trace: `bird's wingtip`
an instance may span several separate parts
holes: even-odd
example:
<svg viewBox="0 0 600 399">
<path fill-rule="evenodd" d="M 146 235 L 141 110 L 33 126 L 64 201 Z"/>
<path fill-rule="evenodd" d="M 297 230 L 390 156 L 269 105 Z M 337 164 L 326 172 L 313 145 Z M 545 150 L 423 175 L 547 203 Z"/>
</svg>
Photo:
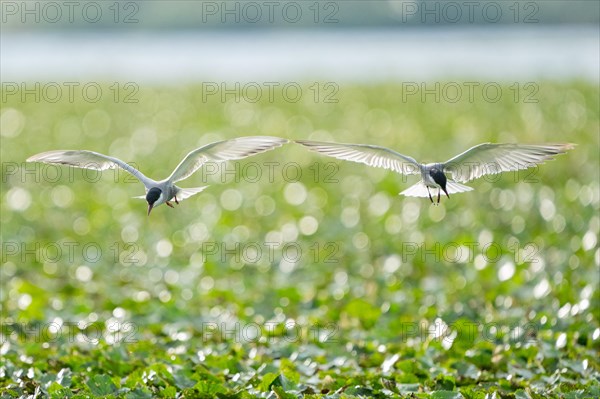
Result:
<svg viewBox="0 0 600 399">
<path fill-rule="evenodd" d="M 50 153 L 54 152 L 52 151 L 48 151 L 39 153 L 29 156 L 26 160 L 26 162 L 34 162 L 42 160 L 42 159 Z"/>
<path fill-rule="evenodd" d="M 42 152 L 31 156 L 26 159 L 26 162 L 38 162 L 36 161 L 45 162 L 47 158 L 53 156 L 68 156 L 78 154 L 88 153 L 92 153 L 92 151 L 84 150 L 51 150 L 49 151 Z"/>
<path fill-rule="evenodd" d="M 293 140 L 293 142 L 294 142 L 301 145 L 306 146 L 311 146 L 319 144 L 319 143 L 314 141 L 301 139 L 299 140 Z"/>
<path fill-rule="evenodd" d="M 289 140 L 288 139 L 274 136 L 254 136 L 249 138 L 254 139 L 263 140 L 266 142 L 271 145 L 278 147 L 280 147 L 289 142 Z"/>
<path fill-rule="evenodd" d="M 555 148 L 553 149 L 559 153 L 564 153 L 570 150 L 574 150 L 577 145 L 576 143 L 552 143 L 548 145 Z"/>
</svg>

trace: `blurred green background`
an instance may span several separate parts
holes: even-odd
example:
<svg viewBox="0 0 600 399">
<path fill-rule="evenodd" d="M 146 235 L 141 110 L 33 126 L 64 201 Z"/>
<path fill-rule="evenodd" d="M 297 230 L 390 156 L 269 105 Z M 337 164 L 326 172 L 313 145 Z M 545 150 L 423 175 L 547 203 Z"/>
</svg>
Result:
<svg viewBox="0 0 600 399">
<path fill-rule="evenodd" d="M 600 345 L 599 302 L 599 81 L 584 77 L 531 77 L 517 86 L 510 76 L 493 80 L 504 95 L 497 101 L 462 96 L 456 101 L 406 94 L 406 81 L 296 80 L 303 95 L 295 102 L 279 94 L 256 101 L 243 95 L 206 96 L 207 81 L 136 83 L 86 77 L 103 94 L 92 103 L 77 88 L 73 101 L 64 94 L 54 102 L 48 80 L 18 80 L 13 69 L 4 80 L 0 115 L 2 170 L 2 235 L 1 284 L 2 336 L 0 376 L 2 397 L 17 397 L 39 391 L 53 397 L 251 397 L 255 396 L 402 397 L 412 392 L 421 397 L 482 397 L 495 392 L 502 397 L 593 397 L 599 392 L 597 355 Z M 423 162 L 442 161 L 481 142 L 570 142 L 578 145 L 572 151 L 534 169 L 470 182 L 475 191 L 442 199 L 441 205 L 396 195 L 417 180 L 387 171 L 322 157 L 292 143 L 268 153 L 217 167 L 217 173 L 198 172 L 179 185 L 183 187 L 210 186 L 205 191 L 173 208 L 159 207 L 148 218 L 144 201 L 130 198 L 142 194 L 142 186 L 122 172 L 87 173 L 78 169 L 24 163 L 27 156 L 53 149 L 89 149 L 133 162 L 146 176 L 165 178 L 190 149 L 218 140 L 251 135 L 272 135 L 286 138 L 377 144 L 408 154 Z M 588 23 L 598 3 L 587 2 L 561 19 L 566 2 L 550 2 L 554 11 L 544 14 L 543 23 Z M 159 17 L 145 21 L 148 29 L 188 25 Z M 470 80 L 446 80 L 434 76 L 417 84 L 461 85 Z M 315 82 L 335 88 L 330 101 L 315 93 Z M 378 7 L 369 17 L 374 26 L 386 25 Z M 12 31 L 46 29 L 13 23 Z M 492 80 L 472 77 L 483 85 Z M 359 23 L 349 18 L 344 27 Z M 351 2 L 358 9 L 367 2 Z"/>
<path fill-rule="evenodd" d="M 135 323 L 137 340 L 169 339 L 174 332 L 189 332 L 183 344 L 194 348 L 227 338 L 227 333 L 206 334 L 207 325 L 224 322 L 234 332 L 236 323 L 256 323 L 266 329 L 261 338 L 269 337 L 268 322 L 284 325 L 291 320 L 303 326 L 303 342 L 323 348 L 330 354 L 347 351 L 344 342 L 376 342 L 406 345 L 401 330 L 420 322 L 431 326 L 439 316 L 447 325 L 460 320 L 481 324 L 496 322 L 502 329 L 529 326 L 552 344 L 564 332 L 575 346 L 598 348 L 598 316 L 593 311 L 598 300 L 598 153 L 597 148 L 598 106 L 597 87 L 581 82 L 541 84 L 538 104 L 521 104 L 509 99 L 495 103 L 436 104 L 402 100 L 395 85 L 341 87 L 337 104 L 293 103 L 206 102 L 199 106 L 198 88 L 141 88 L 137 104 L 125 105 L 112 102 L 39 104 L 7 103 L 2 112 L 4 175 L 2 297 L 4 321 L 25 323 L 72 322 L 97 323 L 109 332 L 111 323 Z M 396 194 L 414 182 L 389 172 L 318 157 L 293 144 L 227 167 L 238 176 L 196 174 L 180 185 L 190 187 L 212 183 L 206 191 L 175 208 L 159 207 L 147 218 L 144 202 L 130 198 L 141 193 L 142 185 L 110 171 L 99 176 L 65 168 L 22 164 L 33 153 L 56 148 L 86 148 L 132 160 L 149 176 L 165 177 L 189 149 L 219 139 L 255 134 L 374 143 L 400 150 L 424 160 L 445 159 L 481 141 L 506 142 L 575 142 L 577 149 L 529 173 L 505 174 L 499 179 L 473 181 L 474 192 L 454 196 L 435 207 L 428 200 L 400 197 Z M 313 342 L 308 332 L 314 325 L 336 325 L 335 342 Z M 462 333 L 466 341 L 489 342 L 485 335 Z M 493 342 L 515 338 L 505 331 L 494 334 Z M 287 241 L 303 253 L 282 252 Z M 16 345 L 6 353 L 12 357 L 24 349 Z M 7 243 L 25 244 L 16 253 Z M 258 344 L 241 338 L 242 348 Z M 66 348 L 50 346 L 58 357 Z"/>
</svg>

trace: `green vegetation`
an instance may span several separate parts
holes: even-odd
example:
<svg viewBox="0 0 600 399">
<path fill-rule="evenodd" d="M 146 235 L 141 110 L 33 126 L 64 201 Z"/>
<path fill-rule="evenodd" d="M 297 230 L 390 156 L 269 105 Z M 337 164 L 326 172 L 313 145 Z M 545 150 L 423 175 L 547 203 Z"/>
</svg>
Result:
<svg viewBox="0 0 600 399">
<path fill-rule="evenodd" d="M 64 97 L 55 103 L 9 95 L 1 112 L 2 152 L 2 325 L 0 397 L 9 398 L 38 394 L 49 397 L 348 398 L 374 397 L 449 398 L 588 398 L 600 395 L 599 250 L 599 98 L 597 84 L 544 82 L 534 96 L 535 103 L 516 101 L 510 85 L 502 86 L 503 97 L 495 103 L 464 98 L 455 103 L 413 96 L 403 99 L 401 85 L 341 86 L 334 97 L 338 103 L 326 103 L 307 86 L 299 102 L 286 102 L 280 95 L 253 103 L 229 97 L 223 105 L 215 95 L 204 100 L 201 86 L 174 88 L 141 87 L 129 104 L 105 85 L 103 98 L 94 103 Z M 159 207 L 147 218 L 145 202 L 131 198 L 144 192 L 123 173 L 86 174 L 83 170 L 23 163 L 29 155 L 52 149 L 90 149 L 134 162 L 147 176 L 166 177 L 190 149 L 213 140 L 259 134 L 377 144 L 393 148 L 424 161 L 443 160 L 481 142 L 575 142 L 576 149 L 534 170 L 471 182 L 476 191 L 444 198 L 438 208 L 425 199 L 406 198 L 396 195 L 417 180 L 348 162 L 334 162 L 293 144 L 232 164 L 210 176 L 200 171 L 181 184 L 184 188 L 210 184 L 210 188 L 173 208 Z"/>
</svg>

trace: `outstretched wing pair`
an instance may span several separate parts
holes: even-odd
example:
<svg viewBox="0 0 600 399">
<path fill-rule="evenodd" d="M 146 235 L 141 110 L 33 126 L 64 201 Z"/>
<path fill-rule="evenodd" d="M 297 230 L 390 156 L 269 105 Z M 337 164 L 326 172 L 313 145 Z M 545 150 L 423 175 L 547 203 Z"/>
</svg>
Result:
<svg viewBox="0 0 600 399">
<path fill-rule="evenodd" d="M 439 165 L 443 172 L 449 173 L 453 178 L 446 183 L 449 194 L 473 190 L 472 188 L 461 184 L 488 174 L 494 174 L 528 168 L 552 159 L 555 155 L 561 154 L 575 147 L 573 144 L 553 144 L 531 145 L 483 143 L 473 147 Z M 374 167 L 388 169 L 406 175 L 421 174 L 426 165 L 421 164 L 411 157 L 384 147 L 364 144 L 343 144 L 302 140 L 296 141 L 314 151 L 339 159 L 362 163 Z M 426 186 L 421 181 L 399 194 L 408 196 L 425 197 L 429 196 Z"/>
<path fill-rule="evenodd" d="M 494 174 L 528 168 L 546 161 L 573 148 L 574 144 L 553 144 L 531 145 L 484 143 L 473 147 L 441 164 L 443 172 L 449 173 L 452 177 L 448 182 L 447 188 L 449 193 L 469 191 L 473 188 L 461 184 L 488 174 Z M 251 136 L 215 142 L 189 152 L 167 179 L 161 181 L 172 184 L 187 178 L 208 162 L 220 162 L 240 159 L 267 151 L 283 145 L 288 140 L 269 136 Z M 419 163 L 413 158 L 384 147 L 365 144 L 343 144 L 303 140 L 297 140 L 296 142 L 314 151 L 339 159 L 362 163 L 370 166 L 387 169 L 406 175 L 421 174 L 425 165 Z M 28 162 L 40 162 L 70 165 L 75 167 L 102 170 L 119 167 L 128 172 L 141 181 L 147 190 L 157 183 L 132 166 L 116 158 L 91 151 L 58 150 L 41 153 L 28 158 Z M 401 193 L 408 196 L 427 197 L 429 192 L 421 181 Z M 182 200 L 202 191 L 205 187 L 182 189 L 178 194 Z"/>
<path fill-rule="evenodd" d="M 288 140 L 280 138 L 267 136 L 251 136 L 215 142 L 196 149 L 188 153 L 173 171 L 170 176 L 162 181 L 171 184 L 186 179 L 208 162 L 222 162 L 232 160 L 237 160 L 271 150 L 284 144 Z M 137 169 L 123 161 L 117 158 L 91 151 L 83 150 L 78 151 L 72 150 L 56 150 L 38 154 L 28 158 L 26 162 L 39 162 L 70 165 L 76 167 L 102 171 L 107 169 L 120 168 L 128 172 L 143 183 L 147 191 L 160 182 L 149 178 Z M 199 187 L 197 188 L 182 188 L 178 193 L 178 199 L 182 200 L 200 192 L 207 187 Z M 138 196 L 137 198 L 145 199 L 145 196 Z"/>
</svg>

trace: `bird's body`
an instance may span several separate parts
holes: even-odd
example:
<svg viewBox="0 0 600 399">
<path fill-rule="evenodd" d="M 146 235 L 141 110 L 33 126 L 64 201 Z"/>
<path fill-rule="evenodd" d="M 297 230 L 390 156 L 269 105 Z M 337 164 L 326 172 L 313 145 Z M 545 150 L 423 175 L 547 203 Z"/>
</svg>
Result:
<svg viewBox="0 0 600 399">
<path fill-rule="evenodd" d="M 145 199 L 148 203 L 148 215 L 154 207 L 164 204 L 173 207 L 170 201 L 174 200 L 178 205 L 181 200 L 187 199 L 203 190 L 207 187 L 185 188 L 178 187 L 174 184 L 188 177 L 195 172 L 206 162 L 220 162 L 240 159 L 274 149 L 284 144 L 287 140 L 275 137 L 265 136 L 251 136 L 216 142 L 203 146 L 192 151 L 182 160 L 168 178 L 158 181 L 147 177 L 140 171 L 128 164 L 116 158 L 91 151 L 83 150 L 58 150 L 41 153 L 28 158 L 26 162 L 39 162 L 55 164 L 63 164 L 86 169 L 103 170 L 119 167 L 133 175 L 144 185 L 146 193 L 142 196 L 134 197 Z"/>
<path fill-rule="evenodd" d="M 424 165 L 421 165 L 421 177 L 424 184 L 428 187 L 433 188 L 437 188 L 439 187 L 430 173 L 431 170 L 441 170 L 443 165 L 432 163 Z"/>
<path fill-rule="evenodd" d="M 434 163 L 424 164 L 417 162 L 414 158 L 399 153 L 384 147 L 364 144 L 343 144 L 302 140 L 296 142 L 314 151 L 339 159 L 362 163 L 370 166 L 388 169 L 404 175 L 421 175 L 421 181 L 401 192 L 401 195 L 417 197 L 428 197 L 434 203 L 431 193 L 431 189 L 437 189 L 437 202 L 439 204 L 442 190 L 449 198 L 449 194 L 471 191 L 472 187 L 460 184 L 489 174 L 494 174 L 513 170 L 526 169 L 536 164 L 553 159 L 554 155 L 561 154 L 573 148 L 573 144 L 549 144 L 535 145 L 501 144 L 486 143 L 475 146 L 443 163 Z M 451 175 L 451 179 L 446 176 L 447 173 Z"/>
<path fill-rule="evenodd" d="M 152 187 L 147 192 L 145 196 L 137 197 L 140 198 L 149 198 L 153 203 L 153 207 L 157 207 L 163 203 L 171 207 L 173 207 L 169 201 L 173 200 L 178 204 L 180 199 L 182 200 L 205 189 L 207 187 L 201 187 L 188 189 L 184 189 L 172 184 L 168 179 L 158 181 L 152 181 Z M 195 190 L 187 195 L 183 195 L 186 190 Z"/>
</svg>

